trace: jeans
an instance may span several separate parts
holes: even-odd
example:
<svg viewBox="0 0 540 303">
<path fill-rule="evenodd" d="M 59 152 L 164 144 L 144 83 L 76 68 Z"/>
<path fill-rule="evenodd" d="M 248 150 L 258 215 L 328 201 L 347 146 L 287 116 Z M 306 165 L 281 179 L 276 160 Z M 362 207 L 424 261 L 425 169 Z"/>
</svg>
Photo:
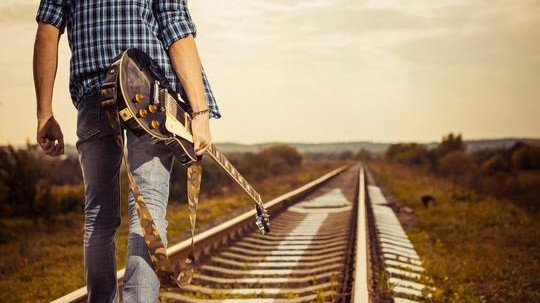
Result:
<svg viewBox="0 0 540 303">
<path fill-rule="evenodd" d="M 85 188 L 84 261 L 88 295 L 88 302 L 119 302 L 119 296 L 116 280 L 116 270 L 114 237 L 121 220 L 120 199 L 120 173 L 122 158 L 120 150 L 115 140 L 105 110 L 99 105 L 99 92 L 95 91 L 85 95 L 76 106 L 78 110 L 77 125 L 77 148 L 82 169 Z M 164 244 L 167 245 L 166 236 L 166 212 L 169 190 L 169 182 L 173 158 L 167 147 L 153 143 L 148 134 L 138 137 L 128 130 L 126 136 L 129 163 L 134 176 L 156 224 Z M 130 191 L 128 200 L 129 230 L 126 268 L 122 295 L 124 302 L 148 302 L 155 303 L 158 299 L 160 283 L 154 273 L 137 215 L 133 196 Z"/>
</svg>

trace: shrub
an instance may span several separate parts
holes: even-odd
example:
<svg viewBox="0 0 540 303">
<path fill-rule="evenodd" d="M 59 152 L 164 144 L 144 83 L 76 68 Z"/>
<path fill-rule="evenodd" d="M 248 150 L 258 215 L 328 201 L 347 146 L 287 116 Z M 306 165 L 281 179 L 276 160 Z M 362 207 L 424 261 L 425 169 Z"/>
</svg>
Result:
<svg viewBox="0 0 540 303">
<path fill-rule="evenodd" d="M 284 175 L 292 172 L 301 167 L 303 158 L 301 154 L 294 148 L 286 145 L 277 145 L 272 147 L 265 149 L 258 153 L 236 153 L 228 154 L 227 157 L 248 182 L 255 186 L 255 183 L 259 183 L 270 177 L 278 175 Z M 212 197 L 228 194 L 229 192 L 237 190 L 235 182 L 231 180 L 221 168 L 211 160 L 205 157 L 203 161 L 203 175 L 201 187 L 201 195 Z M 170 191 L 170 196 L 172 200 L 184 202 L 186 195 L 186 169 L 175 162 L 171 176 Z"/>
<path fill-rule="evenodd" d="M 511 159 L 512 167 L 517 170 L 521 170 L 540 169 L 540 147 L 528 145 L 521 142 L 517 142 L 511 149 Z"/>
<path fill-rule="evenodd" d="M 272 175 L 276 175 L 285 173 L 289 173 L 295 170 L 301 166 L 302 162 L 302 156 L 295 148 L 285 145 L 277 145 L 272 147 L 265 149 L 260 152 L 261 160 L 265 162 L 265 166 L 269 169 Z"/>
<path fill-rule="evenodd" d="M 426 165 L 429 163 L 428 151 L 426 147 L 422 145 L 414 143 L 399 143 L 390 145 L 385 154 L 386 158 L 392 162 L 408 165 L 415 165 L 419 166 Z"/>
<path fill-rule="evenodd" d="M 56 212 L 65 213 L 82 210 L 84 206 L 84 187 L 81 183 L 77 185 L 69 185 L 55 186 L 51 188 L 51 195 L 54 202 L 54 206 L 52 207 Z"/>
<path fill-rule="evenodd" d="M 48 201 L 41 201 L 42 198 L 48 197 L 47 177 L 54 166 L 47 162 L 43 155 L 38 149 L 36 145 L 27 144 L 27 149 L 16 149 L 12 146 L 0 149 L 0 183 L 8 190 L 2 202 L 8 210 L 8 213 L 29 216 L 35 220 L 42 215 L 48 216 L 48 211 L 46 208 Z"/>
</svg>

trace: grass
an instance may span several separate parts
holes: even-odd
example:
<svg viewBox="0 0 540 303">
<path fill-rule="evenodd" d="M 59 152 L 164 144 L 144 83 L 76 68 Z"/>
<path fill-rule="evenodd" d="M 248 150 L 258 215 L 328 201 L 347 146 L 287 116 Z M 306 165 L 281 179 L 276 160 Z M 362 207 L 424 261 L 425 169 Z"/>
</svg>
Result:
<svg viewBox="0 0 540 303">
<path fill-rule="evenodd" d="M 83 238 L 83 213 L 71 213 L 34 225 L 30 219 L 0 219 L 0 302 L 47 302 L 85 285 L 84 284 L 82 236 Z M 225 197 L 202 199 L 199 205 L 197 232 L 207 229 L 254 207 L 247 197 L 237 190 L 234 195 Z M 284 176 L 277 176 L 254 185 L 261 193 L 265 201 L 298 187 L 339 166 L 337 162 L 305 164 L 297 173 Z M 168 238 L 170 245 L 183 240 L 189 235 L 188 210 L 185 204 L 171 201 L 168 208 Z M 122 213 L 122 224 L 116 234 L 116 256 L 118 269 L 124 267 L 128 234 L 125 199 L 125 192 Z"/>
<path fill-rule="evenodd" d="M 528 212 L 511 201 L 478 194 L 460 187 L 455 187 L 447 180 L 434 177 L 422 171 L 408 167 L 380 162 L 372 162 L 370 168 L 380 186 L 388 190 L 399 202 L 413 210 L 415 218 L 404 224 L 406 231 L 421 257 L 428 272 L 434 280 L 434 285 L 437 289 L 433 299 L 434 302 L 500 302 L 509 303 L 540 302 L 540 283 L 538 277 L 540 270 L 540 243 L 539 239 L 540 223 L 538 212 Z M 437 206 L 425 209 L 418 200 L 424 193 L 436 196 Z"/>
</svg>

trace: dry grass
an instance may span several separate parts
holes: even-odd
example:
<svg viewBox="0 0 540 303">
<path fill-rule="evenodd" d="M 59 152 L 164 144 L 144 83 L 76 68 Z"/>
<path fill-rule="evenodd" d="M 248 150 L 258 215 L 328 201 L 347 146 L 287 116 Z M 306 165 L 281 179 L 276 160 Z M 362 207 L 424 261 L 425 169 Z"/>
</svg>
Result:
<svg viewBox="0 0 540 303">
<path fill-rule="evenodd" d="M 438 289 L 433 300 L 435 302 L 500 302 L 511 303 L 540 302 L 540 285 L 538 277 L 540 270 L 540 243 L 539 238 L 540 222 L 538 213 L 527 212 L 510 201 L 477 194 L 459 187 L 453 189 L 449 181 L 432 177 L 412 168 L 378 162 L 374 162 L 370 167 L 380 185 L 389 191 L 398 201 L 414 210 L 415 218 L 414 223 L 405 225 L 407 232 L 423 260 L 426 268 Z M 437 198 L 437 207 L 425 209 L 418 199 L 424 194 L 432 194 Z"/>
<path fill-rule="evenodd" d="M 34 226 L 31 220 L 21 219 L 0 220 L 0 302 L 47 302 L 84 285 L 82 252 L 83 220 L 82 214 L 71 213 Z M 252 203 L 238 190 L 235 194 L 227 197 L 206 199 L 201 200 L 198 217 L 198 232 L 218 224 L 252 207 Z M 266 201 L 306 183 L 339 166 L 340 163 L 305 164 L 296 174 L 275 177 L 256 185 Z M 169 243 L 174 243 L 186 238 L 188 234 L 188 212 L 185 204 L 172 202 L 169 206 L 168 214 L 169 228 L 168 233 Z M 116 256 L 118 268 L 124 267 L 126 250 L 127 228 L 126 205 L 123 205 L 123 213 L 122 224 L 116 235 Z"/>
</svg>

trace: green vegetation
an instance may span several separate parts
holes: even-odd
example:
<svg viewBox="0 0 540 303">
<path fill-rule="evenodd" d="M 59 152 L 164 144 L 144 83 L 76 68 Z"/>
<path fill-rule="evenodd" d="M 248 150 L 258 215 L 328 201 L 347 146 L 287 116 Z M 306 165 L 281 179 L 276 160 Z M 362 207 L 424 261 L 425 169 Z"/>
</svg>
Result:
<svg viewBox="0 0 540 303">
<path fill-rule="evenodd" d="M 372 161 L 369 166 L 381 186 L 389 191 L 402 204 L 414 210 L 414 219 L 406 221 L 404 225 L 414 245 L 424 261 L 424 265 L 434 281 L 437 290 L 433 302 L 502 302 L 507 303 L 540 302 L 540 287 L 538 283 L 538 272 L 540 272 L 540 244 L 539 240 L 540 220 L 538 212 L 529 212 L 509 200 L 481 194 L 460 185 L 461 181 L 456 183 L 454 179 L 438 176 L 418 167 L 380 161 Z M 425 208 L 420 201 L 420 197 L 425 194 L 433 195 L 437 200 L 437 206 Z"/>
<path fill-rule="evenodd" d="M 527 144 L 523 142 L 517 142 L 509 148 L 485 148 L 467 152 L 466 147 L 460 135 L 449 134 L 443 137 L 442 141 L 436 146 L 430 149 L 424 145 L 413 143 L 391 144 L 385 154 L 385 158 L 388 162 L 402 164 L 420 169 L 433 176 L 444 177 L 451 181 L 453 185 L 467 188 L 483 194 L 488 194 L 495 197 L 508 199 L 520 206 L 532 211 L 538 211 L 540 207 L 540 146 Z"/>
<path fill-rule="evenodd" d="M 540 244 L 539 240 L 540 220 L 540 146 L 519 142 L 507 147 L 481 148 L 468 152 L 460 135 L 448 134 L 434 147 L 411 143 L 392 144 L 383 156 L 370 162 L 370 167 L 380 185 L 391 192 L 398 202 L 414 211 L 414 217 L 401 216 L 401 220 L 415 246 L 424 260 L 426 269 L 433 278 L 437 288 L 433 302 L 540 302 L 538 275 L 540 268 Z M 420 200 L 425 194 L 436 197 L 436 204 L 426 208 Z"/>
<path fill-rule="evenodd" d="M 52 159 L 45 157 L 34 147 L 28 145 L 27 149 L 1 149 L 12 168 L 7 167 L 3 159 L 0 163 L 0 199 L 0 293 L 0 302 L 46 302 L 84 285 L 82 247 L 83 223 L 83 189 L 81 183 L 70 183 L 63 179 L 58 180 L 58 174 L 71 179 L 78 163 L 72 159 Z M 284 146 L 278 146 L 257 154 L 234 154 L 231 159 L 261 193 L 265 201 L 291 190 L 328 172 L 344 163 L 328 159 L 315 162 L 305 159 L 294 149 Z M 252 203 L 215 165 L 204 163 L 203 187 L 198 216 L 197 228 L 198 232 L 209 228 L 252 208 Z M 188 210 L 182 195 L 185 191 L 185 178 L 182 168 L 174 167 L 171 199 L 168 210 L 168 243 L 176 243 L 188 237 Z M 122 224 L 116 235 L 116 252 L 118 269 L 124 267 L 127 241 L 126 180 L 123 176 L 122 181 Z M 46 190 L 47 195 L 13 196 L 13 192 L 35 191 L 40 188 Z M 9 183 L 9 176 L 23 173 L 28 175 L 17 175 L 21 182 Z M 45 206 L 30 213 L 23 211 L 37 204 Z M 41 173 L 43 167 L 50 169 L 55 175 Z M 24 210 L 14 203 L 24 203 Z M 244 157 L 256 160 L 244 161 Z M 272 173 L 256 171 L 263 169 Z"/>
<path fill-rule="evenodd" d="M 62 159 L 46 157 L 36 145 L 27 144 L 26 149 L 16 149 L 11 146 L 0 149 L 0 217 L 22 217 L 32 219 L 35 225 L 41 218 L 46 220 L 58 214 L 65 214 L 82 208 L 80 202 L 84 195 L 82 185 L 75 183 L 80 182 L 81 176 L 79 165 L 77 159 Z M 3 229 L 0 225 L 0 236 Z M 0 237 L 0 244 L 4 241 Z"/>
</svg>

